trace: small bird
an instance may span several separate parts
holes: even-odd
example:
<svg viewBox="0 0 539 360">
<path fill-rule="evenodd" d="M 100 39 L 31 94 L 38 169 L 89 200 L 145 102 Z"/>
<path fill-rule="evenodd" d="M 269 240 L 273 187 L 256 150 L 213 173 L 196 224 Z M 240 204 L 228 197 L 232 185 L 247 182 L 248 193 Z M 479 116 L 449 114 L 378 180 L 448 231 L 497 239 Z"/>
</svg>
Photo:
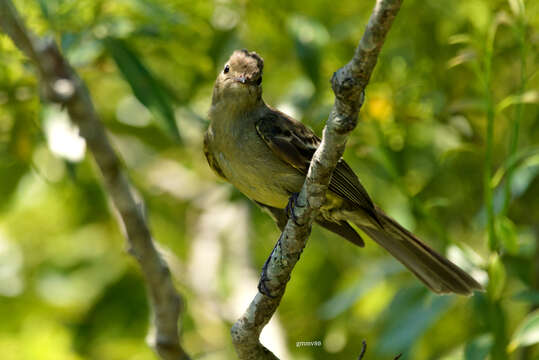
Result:
<svg viewBox="0 0 539 360">
<path fill-rule="evenodd" d="M 244 50 L 234 51 L 215 81 L 209 115 L 210 123 L 204 138 L 204 150 L 208 163 L 217 175 L 229 182 L 272 215 L 280 229 L 284 228 L 289 216 L 289 199 L 300 191 L 305 179 L 311 159 L 320 142 L 316 134 L 302 123 L 267 105 L 262 98 L 262 84 L 263 60 L 257 53 Z M 470 294 L 475 290 L 481 290 L 482 286 L 468 274 L 420 240 L 376 206 L 352 169 L 344 160 L 340 159 L 333 173 L 326 196 L 326 201 L 315 220 L 320 225 L 359 246 L 364 247 L 363 239 L 350 224 L 354 224 L 404 265 L 435 293 L 447 293 Z"/>
</svg>

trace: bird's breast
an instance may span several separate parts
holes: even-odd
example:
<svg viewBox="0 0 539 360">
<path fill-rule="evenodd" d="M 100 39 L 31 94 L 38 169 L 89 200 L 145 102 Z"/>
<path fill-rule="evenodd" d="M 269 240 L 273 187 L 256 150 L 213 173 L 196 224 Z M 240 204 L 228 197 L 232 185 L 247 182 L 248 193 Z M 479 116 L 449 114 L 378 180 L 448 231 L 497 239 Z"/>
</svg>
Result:
<svg viewBox="0 0 539 360">
<path fill-rule="evenodd" d="M 291 193 L 298 192 L 303 184 L 304 178 L 297 170 L 285 163 L 276 156 L 257 134 L 254 124 L 247 123 L 239 128 L 220 129 L 214 128 L 214 155 L 227 179 L 232 184 L 248 197 L 263 204 L 279 208 L 285 208 Z"/>
</svg>

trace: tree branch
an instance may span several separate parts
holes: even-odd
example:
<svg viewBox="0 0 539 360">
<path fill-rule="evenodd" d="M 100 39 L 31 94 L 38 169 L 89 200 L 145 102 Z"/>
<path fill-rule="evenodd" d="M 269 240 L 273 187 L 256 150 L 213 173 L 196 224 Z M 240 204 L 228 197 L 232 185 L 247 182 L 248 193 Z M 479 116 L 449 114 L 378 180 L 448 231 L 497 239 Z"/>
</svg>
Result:
<svg viewBox="0 0 539 360">
<path fill-rule="evenodd" d="M 42 94 L 45 99 L 65 106 L 73 122 L 78 125 L 81 135 L 86 141 L 103 176 L 105 187 L 119 213 L 129 245 L 129 251 L 139 263 L 147 284 L 153 316 L 153 329 L 150 343 L 163 360 L 171 360 L 190 359 L 179 344 L 178 328 L 178 319 L 182 306 L 182 301 L 175 288 L 167 265 L 160 257 L 155 247 L 147 224 L 135 199 L 127 178 L 122 170 L 122 166 L 107 137 L 106 132 L 93 105 L 89 92 L 74 70 L 64 58 L 53 40 L 38 38 L 28 31 L 10 0 L 0 0 L 0 27 L 13 41 L 16 46 L 35 63 L 41 78 Z"/>
<path fill-rule="evenodd" d="M 259 342 L 259 335 L 278 307 L 291 273 L 303 250 L 311 230 L 312 223 L 325 199 L 325 194 L 334 168 L 343 154 L 348 134 L 356 127 L 359 111 L 364 99 L 364 90 L 368 83 L 386 36 L 403 0 L 377 0 L 363 36 L 351 61 L 334 74 L 331 81 L 335 97 L 335 102 L 324 129 L 322 141 L 313 157 L 305 182 L 294 206 L 295 220 L 290 218 L 267 262 L 267 278 L 263 281 L 271 297 L 257 293 L 244 314 L 232 327 L 231 332 L 236 351 L 240 359 L 276 359 L 278 358 Z"/>
</svg>

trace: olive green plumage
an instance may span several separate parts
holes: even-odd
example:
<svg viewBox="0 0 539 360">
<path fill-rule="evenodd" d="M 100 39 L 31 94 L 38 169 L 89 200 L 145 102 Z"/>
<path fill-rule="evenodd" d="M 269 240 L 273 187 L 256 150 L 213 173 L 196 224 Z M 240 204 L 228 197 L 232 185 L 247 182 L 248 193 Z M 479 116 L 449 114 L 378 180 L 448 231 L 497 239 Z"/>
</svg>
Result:
<svg viewBox="0 0 539 360">
<path fill-rule="evenodd" d="M 301 190 L 312 157 L 321 140 L 302 123 L 265 104 L 262 98 L 262 81 L 263 59 L 255 53 L 244 50 L 234 52 L 215 82 L 209 118 L 211 122 L 204 139 L 204 151 L 210 166 L 218 175 L 234 185 L 243 193 L 268 211 L 282 230 L 287 219 L 286 206 L 291 195 Z M 316 220 L 318 224 L 360 246 L 364 245 L 362 238 L 348 222 L 356 225 L 409 269 L 434 292 L 467 294 L 482 288 L 473 278 L 425 244 L 387 215 L 375 205 L 351 168 L 341 158 L 332 176 L 327 193 L 327 199 Z"/>
</svg>

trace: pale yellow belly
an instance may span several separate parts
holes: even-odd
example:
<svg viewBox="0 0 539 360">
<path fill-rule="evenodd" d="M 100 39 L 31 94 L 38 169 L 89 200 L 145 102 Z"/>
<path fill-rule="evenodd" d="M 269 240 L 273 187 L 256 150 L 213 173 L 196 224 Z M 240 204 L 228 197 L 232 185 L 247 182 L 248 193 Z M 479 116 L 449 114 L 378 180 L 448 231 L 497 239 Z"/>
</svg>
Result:
<svg viewBox="0 0 539 360">
<path fill-rule="evenodd" d="M 304 181 L 304 176 L 295 169 L 276 157 L 263 141 L 257 137 L 251 137 L 232 146 L 218 146 L 215 150 L 215 156 L 228 181 L 244 194 L 251 199 L 267 205 L 279 208 L 285 207 L 291 194 L 300 191 Z"/>
</svg>

